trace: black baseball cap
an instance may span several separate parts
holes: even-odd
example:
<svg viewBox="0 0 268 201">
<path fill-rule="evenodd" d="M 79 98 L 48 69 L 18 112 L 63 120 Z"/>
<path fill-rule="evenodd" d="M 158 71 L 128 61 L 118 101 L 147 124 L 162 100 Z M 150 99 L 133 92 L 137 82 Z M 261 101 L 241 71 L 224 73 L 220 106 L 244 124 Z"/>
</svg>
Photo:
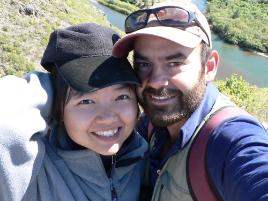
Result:
<svg viewBox="0 0 268 201">
<path fill-rule="evenodd" d="M 116 58 L 112 56 L 112 49 L 114 44 L 120 37 L 118 33 L 111 29 L 103 26 L 92 23 L 85 23 L 76 25 L 63 29 L 58 29 L 51 33 L 48 44 L 41 60 L 41 64 L 47 71 L 51 72 L 53 68 L 57 68 L 57 70 L 66 82 L 75 90 L 85 92 L 90 92 L 105 87 L 116 84 L 133 84 L 138 85 L 140 84 L 131 65 L 126 57 L 122 58 Z"/>
</svg>

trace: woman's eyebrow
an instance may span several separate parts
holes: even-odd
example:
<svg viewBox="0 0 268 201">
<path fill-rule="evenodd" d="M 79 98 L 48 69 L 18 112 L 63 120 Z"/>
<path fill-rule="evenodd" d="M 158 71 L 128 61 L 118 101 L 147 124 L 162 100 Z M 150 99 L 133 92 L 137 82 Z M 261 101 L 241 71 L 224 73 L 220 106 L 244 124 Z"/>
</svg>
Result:
<svg viewBox="0 0 268 201">
<path fill-rule="evenodd" d="M 78 98 L 83 96 L 84 95 L 86 94 L 83 92 L 72 90 L 70 93 L 72 97 L 77 97 Z"/>
<path fill-rule="evenodd" d="M 114 89 L 119 91 L 120 90 L 124 90 L 130 88 L 128 86 L 123 84 L 119 84 L 119 85 L 114 88 Z"/>
</svg>

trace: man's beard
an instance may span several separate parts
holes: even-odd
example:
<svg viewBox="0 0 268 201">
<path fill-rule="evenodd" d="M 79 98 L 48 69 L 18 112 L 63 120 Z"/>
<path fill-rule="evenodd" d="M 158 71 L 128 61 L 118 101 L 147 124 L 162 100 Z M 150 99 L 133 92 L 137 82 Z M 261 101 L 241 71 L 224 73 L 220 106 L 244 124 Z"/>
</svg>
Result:
<svg viewBox="0 0 268 201">
<path fill-rule="evenodd" d="M 166 127 L 187 118 L 195 111 L 201 102 L 205 92 L 206 86 L 204 72 L 201 72 L 200 75 L 199 80 L 193 88 L 184 93 L 179 90 L 166 88 L 165 87 L 158 89 L 149 88 L 145 88 L 142 93 L 142 97 L 139 97 L 139 101 L 145 112 L 148 116 L 153 125 L 159 127 Z M 171 97 L 175 96 L 177 100 L 175 104 L 171 105 L 161 106 L 157 106 L 150 103 L 148 96 L 152 95 L 159 96 L 167 96 Z"/>
</svg>

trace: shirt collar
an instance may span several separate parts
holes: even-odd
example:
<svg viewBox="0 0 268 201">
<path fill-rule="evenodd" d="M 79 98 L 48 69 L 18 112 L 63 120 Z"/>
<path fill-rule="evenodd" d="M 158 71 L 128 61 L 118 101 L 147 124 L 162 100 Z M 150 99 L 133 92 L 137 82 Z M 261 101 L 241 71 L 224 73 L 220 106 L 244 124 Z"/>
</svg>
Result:
<svg viewBox="0 0 268 201">
<path fill-rule="evenodd" d="M 216 100 L 216 98 L 219 92 L 217 88 L 210 83 L 209 83 L 206 88 L 205 94 L 203 99 L 198 107 L 192 114 L 190 117 L 181 128 L 179 132 L 180 132 L 179 138 L 176 143 L 177 147 L 181 148 L 185 146 L 189 141 L 195 130 L 199 125 L 207 114 L 209 113 L 213 106 Z"/>
</svg>

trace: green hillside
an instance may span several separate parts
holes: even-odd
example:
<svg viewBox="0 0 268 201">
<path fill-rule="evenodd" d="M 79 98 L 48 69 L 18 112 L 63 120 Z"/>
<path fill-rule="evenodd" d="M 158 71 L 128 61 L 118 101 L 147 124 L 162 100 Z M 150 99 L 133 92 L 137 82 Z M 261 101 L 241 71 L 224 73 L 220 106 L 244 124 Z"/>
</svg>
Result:
<svg viewBox="0 0 268 201">
<path fill-rule="evenodd" d="M 52 1 L 48 0 L 24 0 L 20 1 L 12 0 L 2 0 L 0 3 L 0 77 L 9 74 L 21 76 L 25 73 L 33 69 L 40 69 L 40 59 L 48 40 L 49 34 L 55 29 L 61 27 L 65 27 L 69 25 L 84 22 L 94 22 L 108 26 L 110 26 L 105 16 L 99 12 L 94 7 L 90 5 L 88 0 L 65 0 L 67 1 L 55 0 Z"/>
</svg>

